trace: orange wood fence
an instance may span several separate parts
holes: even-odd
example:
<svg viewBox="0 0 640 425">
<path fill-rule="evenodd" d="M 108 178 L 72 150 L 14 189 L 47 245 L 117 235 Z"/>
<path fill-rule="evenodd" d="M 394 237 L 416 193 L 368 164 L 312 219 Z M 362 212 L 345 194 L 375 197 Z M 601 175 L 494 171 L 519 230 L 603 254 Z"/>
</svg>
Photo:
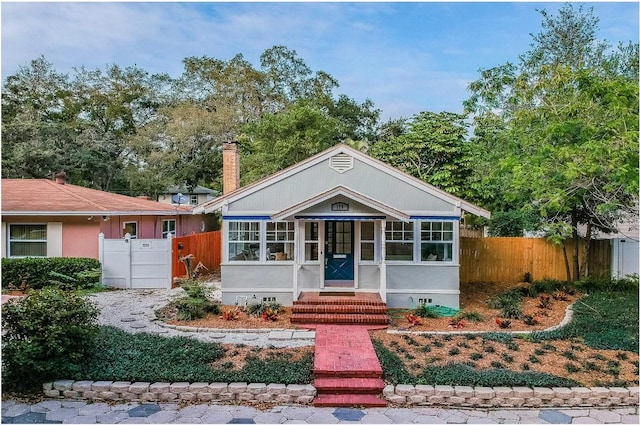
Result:
<svg viewBox="0 0 640 425">
<path fill-rule="evenodd" d="M 178 260 L 182 257 L 190 254 L 194 256 L 193 263 L 194 267 L 201 262 L 211 273 L 219 270 L 221 261 L 221 231 L 214 231 L 212 232 L 200 233 L 181 237 L 177 237 L 172 240 L 172 277 L 182 277 L 187 275 L 186 269 L 184 263 Z"/>
<path fill-rule="evenodd" d="M 551 279 L 566 280 L 567 275 L 562 248 L 549 243 L 545 239 L 533 238 L 521 238 L 493 237 L 489 238 L 460 238 L 460 282 L 519 282 L 524 280 L 525 273 L 529 273 L 533 280 Z M 601 277 L 607 276 L 610 272 L 611 247 L 608 240 L 595 240 L 591 242 L 590 255 L 590 276 Z M 585 241 L 579 239 L 580 253 L 580 262 L 582 259 L 582 254 Z M 568 254 L 570 265 L 572 260 L 572 250 L 568 248 Z"/>
</svg>

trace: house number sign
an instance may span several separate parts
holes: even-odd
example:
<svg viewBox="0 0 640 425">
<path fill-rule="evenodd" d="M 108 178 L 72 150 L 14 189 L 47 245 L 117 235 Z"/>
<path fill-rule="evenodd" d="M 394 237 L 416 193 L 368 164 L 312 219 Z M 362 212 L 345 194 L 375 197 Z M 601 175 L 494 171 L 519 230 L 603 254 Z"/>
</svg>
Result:
<svg viewBox="0 0 640 425">
<path fill-rule="evenodd" d="M 338 202 L 331 204 L 331 210 L 334 211 L 339 211 L 343 212 L 345 211 L 349 211 L 349 204 L 342 202 Z"/>
</svg>

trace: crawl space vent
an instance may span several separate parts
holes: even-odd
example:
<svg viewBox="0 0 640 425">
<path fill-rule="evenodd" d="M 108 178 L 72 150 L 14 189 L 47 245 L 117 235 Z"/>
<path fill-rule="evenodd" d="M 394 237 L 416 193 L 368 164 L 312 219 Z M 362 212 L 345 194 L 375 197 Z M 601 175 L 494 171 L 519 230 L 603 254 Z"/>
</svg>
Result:
<svg viewBox="0 0 640 425">
<path fill-rule="evenodd" d="M 344 153 L 339 153 L 330 158 L 330 167 L 336 171 L 342 173 L 347 171 L 353 168 L 354 158 Z"/>
</svg>

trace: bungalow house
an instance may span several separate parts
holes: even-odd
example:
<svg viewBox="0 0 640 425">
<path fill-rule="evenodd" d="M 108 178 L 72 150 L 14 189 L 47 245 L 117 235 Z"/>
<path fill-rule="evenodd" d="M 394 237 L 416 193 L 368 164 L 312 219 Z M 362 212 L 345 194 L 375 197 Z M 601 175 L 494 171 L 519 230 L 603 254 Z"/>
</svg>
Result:
<svg viewBox="0 0 640 425">
<path fill-rule="evenodd" d="M 45 257 L 99 257 L 98 235 L 103 232 L 106 239 L 121 239 L 128 233 L 135 239 L 155 239 L 166 238 L 169 233 L 179 236 L 201 231 L 203 217 L 192 215 L 191 207 L 178 207 L 144 199 L 115 194 L 68 184 L 64 175 L 58 174 L 55 181 L 44 179 L 2 179 L 2 211 L 1 236 L 3 241 L 1 251 L 2 257 L 40 256 Z"/>
<path fill-rule="evenodd" d="M 198 185 L 190 189 L 185 186 L 179 187 L 175 186 L 167 189 L 166 192 L 158 195 L 157 201 L 162 203 L 174 205 L 189 205 L 193 206 L 198 205 L 215 198 L 220 195 L 217 191 Z"/>
<path fill-rule="evenodd" d="M 284 305 L 291 305 L 304 292 L 342 291 L 379 293 L 389 307 L 414 307 L 421 303 L 459 308 L 459 220 L 464 211 L 487 218 L 491 217 L 489 212 L 462 199 L 458 198 L 343 144 L 337 145 L 306 160 L 246 187 L 238 188 L 238 152 L 235 143 L 226 143 L 223 149 L 225 195 L 194 208 L 194 213 L 219 213 L 222 217 L 222 303 L 232 304 L 239 299 L 275 300 Z"/>
</svg>

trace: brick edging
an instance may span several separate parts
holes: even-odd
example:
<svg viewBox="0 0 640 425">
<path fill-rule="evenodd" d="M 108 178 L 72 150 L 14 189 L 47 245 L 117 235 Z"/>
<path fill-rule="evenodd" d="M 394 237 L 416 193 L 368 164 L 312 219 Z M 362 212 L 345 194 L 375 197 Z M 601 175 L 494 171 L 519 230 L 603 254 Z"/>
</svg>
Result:
<svg viewBox="0 0 640 425">
<path fill-rule="evenodd" d="M 43 384 L 44 397 L 103 401 L 174 402 L 182 401 L 219 402 L 239 402 L 252 403 L 271 402 L 285 404 L 310 404 L 318 392 L 313 385 L 248 383 L 239 382 L 231 383 L 213 383 L 197 382 L 159 383 L 119 381 L 89 381 L 60 380 Z M 516 407 L 597 407 L 638 406 L 640 387 L 624 388 L 620 387 L 574 387 L 570 388 L 558 387 L 551 388 L 535 387 L 482 387 L 433 385 L 387 385 L 383 391 L 383 396 L 391 405 L 478 407 L 482 408 L 499 407 L 503 408 Z"/>
</svg>

